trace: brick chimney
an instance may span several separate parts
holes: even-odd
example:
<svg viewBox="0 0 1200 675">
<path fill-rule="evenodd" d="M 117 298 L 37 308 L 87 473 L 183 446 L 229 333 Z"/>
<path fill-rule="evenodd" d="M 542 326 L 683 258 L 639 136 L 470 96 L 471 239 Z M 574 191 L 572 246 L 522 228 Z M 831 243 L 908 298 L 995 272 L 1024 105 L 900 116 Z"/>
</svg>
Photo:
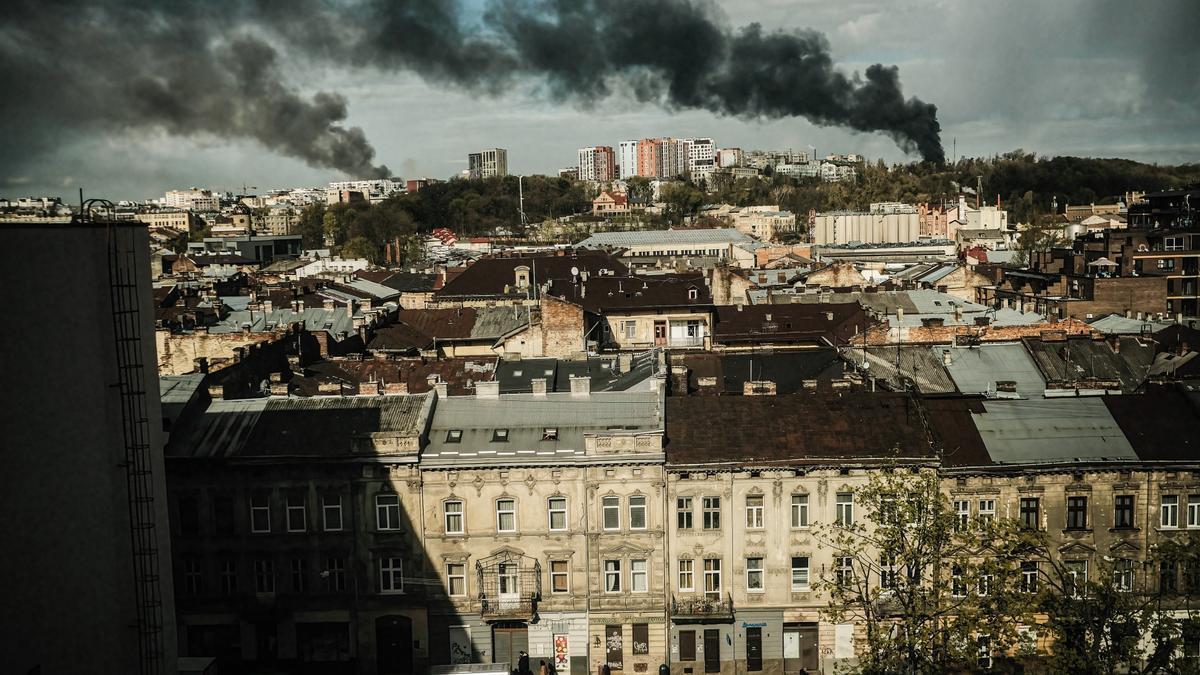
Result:
<svg viewBox="0 0 1200 675">
<path fill-rule="evenodd" d="M 571 375 L 570 380 L 571 395 L 574 397 L 585 397 L 590 396 L 590 386 L 591 382 L 589 377 L 583 376 L 584 377 Z"/>
</svg>

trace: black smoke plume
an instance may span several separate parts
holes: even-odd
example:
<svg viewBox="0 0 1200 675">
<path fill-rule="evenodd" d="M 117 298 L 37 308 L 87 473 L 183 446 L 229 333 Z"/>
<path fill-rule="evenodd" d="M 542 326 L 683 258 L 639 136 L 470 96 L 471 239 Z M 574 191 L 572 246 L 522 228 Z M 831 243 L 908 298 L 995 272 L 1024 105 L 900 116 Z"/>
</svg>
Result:
<svg viewBox="0 0 1200 675">
<path fill-rule="evenodd" d="M 373 165 L 374 151 L 359 128 L 345 128 L 346 102 L 338 94 L 320 93 L 307 99 L 287 83 L 280 50 L 293 70 L 333 65 L 375 72 L 412 71 L 433 84 L 495 95 L 532 81 L 550 99 L 581 104 L 630 91 L 635 99 L 673 109 L 699 109 L 751 119 L 805 118 L 813 123 L 887 134 L 904 150 L 938 163 L 944 159 L 935 105 L 903 96 L 896 67 L 873 65 L 861 76 L 836 69 L 825 36 L 811 31 L 767 31 L 757 24 L 731 29 L 709 5 L 689 0 L 490 0 L 481 13 L 466 13 L 456 0 L 266 0 L 244 3 L 231 0 L 180 0 L 166 4 L 147 0 L 10 0 L 0 7 L 0 132 L 8 140 L 0 158 L 8 168 L 74 132 L 159 129 L 181 136 L 203 135 L 252 139 L 277 152 L 357 176 L 387 175 L 387 167 Z"/>
</svg>

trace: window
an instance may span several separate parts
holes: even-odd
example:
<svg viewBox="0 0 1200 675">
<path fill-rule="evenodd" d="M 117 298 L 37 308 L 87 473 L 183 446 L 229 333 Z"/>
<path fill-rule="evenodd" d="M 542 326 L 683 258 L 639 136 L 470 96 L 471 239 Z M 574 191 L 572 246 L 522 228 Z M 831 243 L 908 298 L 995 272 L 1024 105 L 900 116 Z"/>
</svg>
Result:
<svg viewBox="0 0 1200 675">
<path fill-rule="evenodd" d="M 302 495 L 288 495 L 285 500 L 287 530 L 290 532 L 304 532 L 306 529 L 306 504 Z"/>
<path fill-rule="evenodd" d="M 1114 506 L 1114 528 L 1121 529 L 1128 529 L 1134 527 L 1134 495 L 1119 495 L 1115 497 Z"/>
<path fill-rule="evenodd" d="M 970 516 L 970 500 L 954 500 L 954 508 L 956 515 L 956 521 L 955 526 L 958 531 L 965 531 L 968 525 Z"/>
<path fill-rule="evenodd" d="M 213 513 L 215 530 L 217 534 L 224 535 L 234 535 L 236 530 L 235 521 L 235 510 L 233 497 L 225 496 L 218 496 L 213 498 Z"/>
<path fill-rule="evenodd" d="M 683 591 L 695 591 L 694 578 L 694 560 L 690 559 L 680 559 L 678 562 L 678 590 Z"/>
<path fill-rule="evenodd" d="M 1134 576 L 1133 567 L 1133 561 L 1126 559 L 1119 559 L 1114 562 L 1113 573 L 1113 579 L 1114 589 L 1121 592 L 1131 592 L 1133 589 Z"/>
<path fill-rule="evenodd" d="M 791 591 L 798 592 L 808 591 L 810 587 L 809 566 L 809 558 L 806 556 L 793 556 L 791 559 Z"/>
<path fill-rule="evenodd" d="M 449 429 L 447 433 L 445 441 L 447 443 L 461 443 L 463 431 L 459 429 Z"/>
<path fill-rule="evenodd" d="M 516 521 L 515 499 L 500 499 L 496 501 L 496 520 L 498 532 L 515 532 L 517 528 Z"/>
<path fill-rule="evenodd" d="M 644 592 L 648 591 L 648 562 L 644 559 L 630 560 L 631 592 Z"/>
<path fill-rule="evenodd" d="M 269 499 L 268 495 L 261 494 L 251 496 L 250 504 L 251 520 L 251 531 L 254 533 L 265 533 L 270 532 L 270 514 Z"/>
<path fill-rule="evenodd" d="M 636 338 L 637 321 L 622 321 L 625 340 L 632 340 Z"/>
<path fill-rule="evenodd" d="M 987 573 L 980 574 L 978 585 L 978 594 L 981 596 L 988 596 L 992 588 L 994 581 L 994 575 Z"/>
<path fill-rule="evenodd" d="M 838 493 L 836 496 L 836 524 L 844 527 L 853 525 L 854 520 L 853 505 L 853 493 Z"/>
<path fill-rule="evenodd" d="M 898 572 L 895 557 L 885 554 L 880 558 L 880 587 L 887 589 L 896 589 L 898 586 Z"/>
<path fill-rule="evenodd" d="M 1200 527 L 1200 494 L 1193 494 L 1188 496 L 1187 515 L 1187 527 L 1192 528 Z"/>
<path fill-rule="evenodd" d="M 602 500 L 603 524 L 603 529 L 608 530 L 620 530 L 620 501 L 619 497 L 604 497 Z"/>
<path fill-rule="evenodd" d="M 1083 496 L 1071 496 L 1067 498 L 1067 529 L 1072 530 L 1083 530 L 1087 528 L 1087 497 Z"/>
<path fill-rule="evenodd" d="M 1019 510 L 1021 523 L 1023 528 L 1031 530 L 1035 530 L 1039 529 L 1039 498 L 1021 498 L 1019 502 Z"/>
<path fill-rule="evenodd" d="M 649 654 L 649 625 L 645 623 L 636 623 L 632 625 L 632 652 L 636 655 L 644 655 Z"/>
<path fill-rule="evenodd" d="M 762 592 L 764 589 L 764 581 L 763 558 L 760 557 L 746 558 L 746 589 L 750 592 Z"/>
<path fill-rule="evenodd" d="M 1173 561 L 1164 560 L 1160 562 L 1159 571 L 1159 575 L 1160 591 L 1165 594 L 1175 594 L 1178 590 L 1178 565 Z M 1189 582 L 1189 591 L 1195 590 Z"/>
<path fill-rule="evenodd" d="M 996 504 L 994 499 L 981 499 L 978 503 L 978 516 L 980 524 L 986 526 L 994 520 L 996 512 Z"/>
<path fill-rule="evenodd" d="M 1175 269 L 1176 265 L 1176 261 L 1173 259 L 1157 259 L 1157 268 L 1161 270 L 1170 271 Z"/>
<path fill-rule="evenodd" d="M 760 529 L 764 527 L 764 498 L 760 495 L 753 495 L 746 498 L 746 526 L 750 529 Z"/>
<path fill-rule="evenodd" d="M 846 585 L 852 582 L 854 577 L 851 557 L 837 557 L 835 560 L 836 564 L 835 571 L 835 580 L 838 585 Z"/>
<path fill-rule="evenodd" d="M 467 595 L 465 564 L 461 563 L 447 563 L 447 591 L 449 596 L 456 597 L 462 597 Z"/>
<path fill-rule="evenodd" d="M 807 494 L 793 494 L 791 497 L 791 528 L 803 528 L 808 527 L 809 521 L 808 509 L 809 507 Z"/>
<path fill-rule="evenodd" d="M 679 653 L 681 661 L 696 661 L 696 634 L 694 630 L 679 630 Z"/>
<path fill-rule="evenodd" d="M 1179 507 L 1178 502 L 1179 498 L 1175 495 L 1165 495 L 1161 497 L 1161 527 L 1166 528 L 1174 528 L 1178 527 L 1178 515 Z"/>
<path fill-rule="evenodd" d="M 197 498 L 193 497 L 180 497 L 177 502 L 178 528 L 179 534 L 185 536 L 194 536 L 199 534 L 200 530 L 200 524 L 199 503 Z"/>
<path fill-rule="evenodd" d="M 344 592 L 346 589 L 346 577 L 345 572 L 346 566 L 345 559 L 340 557 L 331 557 L 326 560 L 325 570 L 321 574 L 326 591 L 337 592 Z"/>
<path fill-rule="evenodd" d="M 397 530 L 400 528 L 399 505 L 399 499 L 397 494 L 377 494 L 376 500 L 377 530 Z"/>
<path fill-rule="evenodd" d="M 952 597 L 965 597 L 967 592 L 967 587 L 963 577 L 963 567 L 959 564 L 954 564 L 951 569 L 951 593 Z"/>
<path fill-rule="evenodd" d="M 403 562 L 402 558 L 393 556 L 385 556 L 380 558 L 380 593 L 398 593 L 403 592 Z"/>
<path fill-rule="evenodd" d="M 498 589 L 501 596 L 514 595 L 519 594 L 519 586 L 518 565 L 514 563 L 502 563 L 498 565 L 497 575 L 498 577 Z"/>
<path fill-rule="evenodd" d="M 565 497 L 551 497 L 548 501 L 548 508 L 549 530 L 554 531 L 565 531 L 567 528 L 567 501 Z"/>
<path fill-rule="evenodd" d="M 506 428 L 498 428 L 493 431 L 492 442 L 508 442 L 509 436 L 509 430 Z"/>
<path fill-rule="evenodd" d="M 185 594 L 191 596 L 199 596 L 202 592 L 202 583 L 203 577 L 199 561 L 194 559 L 189 559 L 184 562 L 184 584 Z"/>
<path fill-rule="evenodd" d="M 604 560 L 604 591 L 611 593 L 620 592 L 621 588 L 621 560 Z"/>
<path fill-rule="evenodd" d="M 1064 561 L 1065 572 L 1064 585 L 1067 595 L 1079 597 L 1085 592 L 1088 575 L 1088 562 L 1084 560 Z"/>
<path fill-rule="evenodd" d="M 322 498 L 322 523 L 324 531 L 341 531 L 343 527 L 342 499 L 340 495 L 324 495 Z"/>
<path fill-rule="evenodd" d="M 293 558 L 291 562 L 291 574 L 292 588 L 293 592 L 300 593 L 305 591 L 307 586 L 307 569 L 308 571 L 307 559 L 303 558 Z"/>
<path fill-rule="evenodd" d="M 222 591 L 223 595 L 230 596 L 236 594 L 238 590 L 238 578 L 236 561 L 231 559 L 226 559 L 221 562 L 220 571 Z"/>
<path fill-rule="evenodd" d="M 1033 594 L 1037 592 L 1038 588 L 1038 563 L 1035 561 L 1026 561 L 1021 563 L 1021 592 Z"/>
<path fill-rule="evenodd" d="M 722 586 L 721 581 L 721 559 L 704 559 L 704 591 L 706 596 L 710 599 L 719 600 Z"/>
<path fill-rule="evenodd" d="M 646 529 L 647 515 L 646 496 L 632 496 L 628 498 L 629 518 L 629 525 L 630 529 Z"/>
<path fill-rule="evenodd" d="M 693 526 L 693 506 L 691 497 L 679 497 L 677 500 L 677 528 L 681 530 L 690 530 Z"/>
<path fill-rule="evenodd" d="M 1164 237 L 1164 245 L 1163 250 L 1168 251 L 1179 251 L 1184 250 L 1185 245 L 1184 242 L 1184 238 L 1181 234 L 1180 236 L 1170 236 Z"/>
<path fill-rule="evenodd" d="M 704 529 L 720 529 L 720 497 L 712 496 L 702 498 L 703 524 Z"/>
<path fill-rule="evenodd" d="M 551 592 L 556 594 L 569 593 L 569 565 L 568 561 L 560 560 L 554 560 L 550 562 L 550 570 Z"/>
<path fill-rule="evenodd" d="M 273 593 L 275 589 L 274 570 L 273 560 L 268 559 L 259 559 L 254 562 L 255 584 L 256 593 Z"/>
<path fill-rule="evenodd" d="M 446 534 L 460 534 L 464 533 L 464 505 L 462 501 L 458 500 L 450 500 L 443 503 L 444 517 L 444 526 Z"/>
<path fill-rule="evenodd" d="M 542 441 L 553 441 L 558 440 L 558 428 L 544 428 L 543 432 Z"/>
</svg>

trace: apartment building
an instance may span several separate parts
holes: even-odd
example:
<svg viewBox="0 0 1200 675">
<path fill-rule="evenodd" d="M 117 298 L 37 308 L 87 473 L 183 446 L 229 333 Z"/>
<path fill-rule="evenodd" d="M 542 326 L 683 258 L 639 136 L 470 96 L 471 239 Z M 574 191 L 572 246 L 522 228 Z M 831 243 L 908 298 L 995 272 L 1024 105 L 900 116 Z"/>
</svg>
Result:
<svg viewBox="0 0 1200 675">
<path fill-rule="evenodd" d="M 617 177 L 616 170 L 616 156 L 611 146 L 594 146 L 596 147 L 581 148 L 578 152 L 578 179 L 583 180 L 604 182 L 613 180 Z"/>
<path fill-rule="evenodd" d="M 637 140 L 628 140 L 619 142 L 617 162 L 619 169 L 619 178 L 625 179 L 639 175 L 638 147 L 640 142 Z"/>
<path fill-rule="evenodd" d="M 508 176 L 507 159 L 507 150 L 500 148 L 490 148 L 477 152 L 468 154 L 468 165 L 467 174 L 470 179 L 484 179 L 494 177 Z"/>
</svg>

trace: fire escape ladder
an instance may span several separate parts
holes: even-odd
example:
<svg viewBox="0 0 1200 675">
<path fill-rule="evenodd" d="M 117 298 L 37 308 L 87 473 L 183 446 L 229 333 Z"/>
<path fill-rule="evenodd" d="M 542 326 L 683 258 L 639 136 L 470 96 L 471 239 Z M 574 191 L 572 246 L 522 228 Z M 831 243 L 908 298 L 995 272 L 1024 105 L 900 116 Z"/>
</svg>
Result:
<svg viewBox="0 0 1200 675">
<path fill-rule="evenodd" d="M 147 378 L 157 374 L 146 372 L 142 357 L 143 344 L 137 276 L 137 255 L 129 246 L 119 241 L 120 235 L 110 227 L 108 231 L 109 247 L 109 280 L 124 443 L 124 467 L 126 474 L 137 622 L 140 673 L 147 675 L 161 673 L 163 666 L 163 611 L 160 583 L 160 556 L 155 513 L 150 430 L 147 407 Z"/>
</svg>

